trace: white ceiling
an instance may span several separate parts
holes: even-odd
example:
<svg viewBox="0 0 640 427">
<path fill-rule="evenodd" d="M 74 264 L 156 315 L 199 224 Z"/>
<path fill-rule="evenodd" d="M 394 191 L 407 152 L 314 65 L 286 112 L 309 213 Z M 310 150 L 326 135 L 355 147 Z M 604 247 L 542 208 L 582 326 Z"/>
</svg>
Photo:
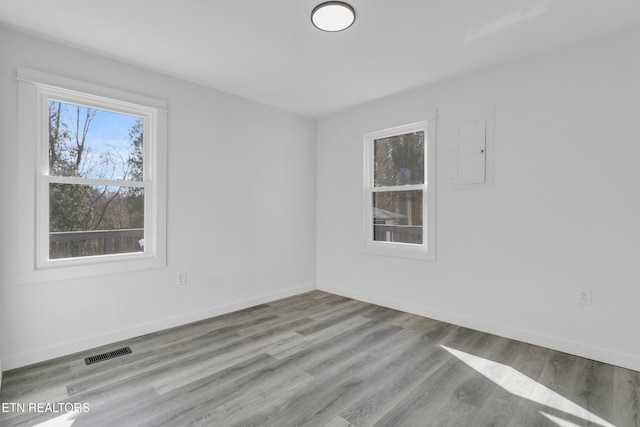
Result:
<svg viewBox="0 0 640 427">
<path fill-rule="evenodd" d="M 366 101 L 455 75 L 512 61 L 583 40 L 640 22 L 640 0 L 350 0 L 358 15 L 355 24 L 345 32 L 327 33 L 315 29 L 310 22 L 310 11 L 323 0 L 114 0 L 105 1 L 70 0 L 1 0 L 0 5 L 0 24 L 75 46 L 311 117 L 317 117 Z"/>
</svg>

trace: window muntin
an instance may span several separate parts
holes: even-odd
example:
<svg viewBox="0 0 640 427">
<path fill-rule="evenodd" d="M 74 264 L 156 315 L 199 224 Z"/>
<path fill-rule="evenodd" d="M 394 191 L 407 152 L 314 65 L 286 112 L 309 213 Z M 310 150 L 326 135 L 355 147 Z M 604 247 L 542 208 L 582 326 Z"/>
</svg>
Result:
<svg viewBox="0 0 640 427">
<path fill-rule="evenodd" d="M 145 183 L 144 170 L 144 118 L 88 106 L 48 99 L 48 169 L 45 175 L 48 182 L 49 203 L 48 218 L 49 249 L 48 260 L 82 257 L 144 252 Z"/>
<path fill-rule="evenodd" d="M 373 149 L 373 241 L 379 241 L 423 245 L 423 211 L 422 207 L 423 203 L 422 189 L 414 187 L 423 185 L 425 181 L 424 172 L 424 130 L 418 130 L 411 132 L 372 139 Z"/>
<path fill-rule="evenodd" d="M 433 185 L 435 181 L 435 153 L 433 143 L 435 139 L 435 118 L 430 120 L 364 134 L 365 152 L 365 198 L 364 231 L 366 243 L 363 252 L 386 255 L 431 260 L 435 260 L 435 197 Z"/>
</svg>

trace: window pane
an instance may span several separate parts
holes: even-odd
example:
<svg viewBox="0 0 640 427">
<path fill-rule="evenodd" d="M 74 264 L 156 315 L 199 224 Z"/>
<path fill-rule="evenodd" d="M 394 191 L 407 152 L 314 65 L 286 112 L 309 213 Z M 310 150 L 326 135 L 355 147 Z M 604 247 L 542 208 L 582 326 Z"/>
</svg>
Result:
<svg viewBox="0 0 640 427">
<path fill-rule="evenodd" d="M 374 193 L 373 204 L 374 234 L 373 240 L 415 244 L 423 244 L 423 193 L 421 189 L 416 191 L 401 191 L 379 192 Z"/>
<path fill-rule="evenodd" d="M 410 133 L 384 138 L 374 140 L 374 184 L 376 187 L 381 186 L 390 186 L 416 184 L 424 184 L 424 131 L 419 131 Z"/>
<path fill-rule="evenodd" d="M 143 177 L 143 118 L 55 101 L 49 101 L 49 174 L 53 176 L 69 176 L 102 179 L 136 181 L 141 181 Z"/>
<path fill-rule="evenodd" d="M 94 186 L 54 183 L 49 185 L 50 212 L 49 221 L 49 259 L 103 255 L 144 251 L 144 189 L 136 187 Z"/>
</svg>

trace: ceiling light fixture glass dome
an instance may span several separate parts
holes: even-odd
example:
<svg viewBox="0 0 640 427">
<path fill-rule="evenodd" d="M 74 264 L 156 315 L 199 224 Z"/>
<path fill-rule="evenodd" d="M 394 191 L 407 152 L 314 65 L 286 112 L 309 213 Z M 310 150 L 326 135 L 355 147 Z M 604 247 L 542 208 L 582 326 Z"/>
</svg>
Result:
<svg viewBox="0 0 640 427">
<path fill-rule="evenodd" d="M 350 5 L 340 1 L 329 1 L 320 4 L 314 8 L 311 14 L 311 20 L 314 26 L 322 31 L 335 32 L 344 30 L 350 27 L 355 22 L 355 9 Z"/>
</svg>

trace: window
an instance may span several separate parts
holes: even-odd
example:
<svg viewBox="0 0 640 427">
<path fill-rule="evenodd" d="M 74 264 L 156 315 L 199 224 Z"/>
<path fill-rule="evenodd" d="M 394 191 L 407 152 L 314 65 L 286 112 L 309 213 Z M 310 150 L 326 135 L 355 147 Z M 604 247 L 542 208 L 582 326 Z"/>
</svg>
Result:
<svg viewBox="0 0 640 427">
<path fill-rule="evenodd" d="M 164 102 L 21 68 L 18 72 L 20 88 L 20 127 L 24 139 L 22 153 L 35 159 L 35 171 L 31 167 L 36 195 L 33 208 L 35 224 L 34 271 L 68 268 L 64 277 L 95 274 L 165 265 L 166 181 L 166 106 Z"/>
<path fill-rule="evenodd" d="M 119 113 L 60 101 L 57 97 L 48 97 L 48 114 L 49 122 L 47 170 L 40 179 L 40 191 L 46 193 L 39 211 L 46 225 L 49 243 L 46 256 L 48 260 L 139 252 L 144 252 L 145 232 L 145 187 L 149 185 L 149 180 L 144 177 L 144 126 L 148 118 Z"/>
<path fill-rule="evenodd" d="M 435 260 L 435 163 L 434 134 L 435 120 L 431 120 L 365 134 L 365 224 L 366 252 L 396 256 Z"/>
</svg>

